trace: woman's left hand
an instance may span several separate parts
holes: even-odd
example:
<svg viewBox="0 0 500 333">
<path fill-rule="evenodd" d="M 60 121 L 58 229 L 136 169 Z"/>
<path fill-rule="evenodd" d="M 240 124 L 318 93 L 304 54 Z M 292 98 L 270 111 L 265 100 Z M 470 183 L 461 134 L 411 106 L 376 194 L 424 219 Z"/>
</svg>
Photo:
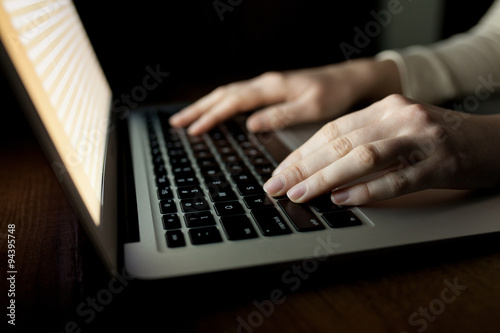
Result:
<svg viewBox="0 0 500 333">
<path fill-rule="evenodd" d="M 332 192 L 332 202 L 344 205 L 358 205 L 429 188 L 463 188 L 473 189 L 500 186 L 500 116 L 482 116 L 466 114 L 430 105 L 421 104 L 400 95 L 392 95 L 362 110 L 344 116 L 328 123 L 310 139 L 286 158 L 276 169 L 272 178 L 263 186 L 267 193 L 274 196 L 287 195 L 294 202 L 303 203 L 325 193 Z"/>
</svg>

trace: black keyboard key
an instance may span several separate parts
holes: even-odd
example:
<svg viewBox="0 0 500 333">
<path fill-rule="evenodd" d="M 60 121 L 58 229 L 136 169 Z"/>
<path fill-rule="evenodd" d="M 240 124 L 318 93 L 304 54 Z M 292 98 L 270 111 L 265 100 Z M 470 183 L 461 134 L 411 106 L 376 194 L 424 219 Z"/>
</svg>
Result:
<svg viewBox="0 0 500 333">
<path fill-rule="evenodd" d="M 176 149 L 171 149 L 167 151 L 168 156 L 173 157 L 182 157 L 187 155 L 184 149 L 182 148 L 178 148 Z"/>
<path fill-rule="evenodd" d="M 220 129 L 221 128 L 214 128 L 208 132 L 209 135 L 212 140 L 217 141 L 221 140 L 225 140 L 225 136 L 224 135 Z"/>
<path fill-rule="evenodd" d="M 271 165 L 265 165 L 261 166 L 256 166 L 256 170 L 257 172 L 261 177 L 264 182 L 266 182 L 272 177 L 272 173 L 274 169 L 275 168 Z"/>
<path fill-rule="evenodd" d="M 256 210 L 252 210 L 252 214 L 262 232 L 266 236 L 273 236 L 287 234 L 291 233 L 291 231 L 284 219 L 275 208 L 267 208 L 269 209 Z"/>
<path fill-rule="evenodd" d="M 199 245 L 212 243 L 221 242 L 222 238 L 219 231 L 216 227 L 212 226 L 212 227 L 197 228 L 189 230 L 189 234 L 193 245 Z"/>
<path fill-rule="evenodd" d="M 319 213 L 329 212 L 343 210 L 347 209 L 342 206 L 337 205 L 332 202 L 329 194 L 325 195 L 323 195 L 312 200 L 311 202 L 311 206 Z"/>
<path fill-rule="evenodd" d="M 263 157 L 265 158 L 260 151 L 256 148 L 252 147 L 252 148 L 245 149 L 243 153 L 244 153 L 244 155 L 248 157 L 251 161 L 256 158 L 259 157 Z M 268 160 L 267 163 L 269 163 Z"/>
<path fill-rule="evenodd" d="M 171 199 L 174 197 L 171 188 L 168 186 L 163 186 L 157 189 L 157 193 L 158 199 L 162 200 L 165 199 Z"/>
<path fill-rule="evenodd" d="M 164 165 L 164 161 L 161 155 L 156 155 L 158 156 L 154 156 L 152 160 L 155 167 L 160 165 Z"/>
<path fill-rule="evenodd" d="M 251 159 L 251 163 L 256 166 L 267 166 L 271 165 L 271 162 L 263 155 L 258 155 L 260 156 L 255 156 L 255 157 Z"/>
<path fill-rule="evenodd" d="M 181 225 L 179 217 L 175 214 L 171 214 L 167 215 L 163 215 L 162 218 L 163 227 L 165 230 L 180 229 L 181 227 Z"/>
<path fill-rule="evenodd" d="M 181 175 L 181 176 L 184 175 L 188 174 L 193 175 L 194 173 L 194 172 L 193 168 L 189 165 L 185 164 L 187 165 L 182 165 L 176 166 L 172 168 L 172 171 L 176 176 Z"/>
<path fill-rule="evenodd" d="M 222 155 L 237 155 L 235 149 L 230 146 L 228 142 L 227 145 L 221 145 L 220 141 L 217 145 L 217 151 Z"/>
<path fill-rule="evenodd" d="M 209 151 L 207 150 L 203 150 L 205 151 L 200 151 L 194 152 L 194 156 L 196 160 L 201 159 L 208 159 L 213 158 L 213 154 Z"/>
<path fill-rule="evenodd" d="M 222 172 L 214 175 L 206 176 L 204 177 L 204 181 L 206 185 L 206 187 L 211 188 L 217 187 L 218 188 L 228 188 L 232 187 L 225 177 L 225 176 Z"/>
<path fill-rule="evenodd" d="M 265 194 L 260 194 L 262 195 L 255 195 L 244 197 L 244 201 L 246 205 L 249 209 L 257 209 L 268 208 L 273 206 L 273 202 L 271 201 L 270 197 Z"/>
<path fill-rule="evenodd" d="M 197 160 L 197 162 L 200 167 L 201 168 L 218 167 L 218 164 L 214 158 L 205 158 L 207 159 L 203 159 Z"/>
<path fill-rule="evenodd" d="M 167 172 L 166 168 L 164 164 L 158 164 L 154 166 L 154 172 L 157 177 L 166 175 L 167 173 Z"/>
<path fill-rule="evenodd" d="M 241 204 L 237 201 L 229 201 L 227 202 L 219 202 L 214 204 L 217 215 L 222 216 L 244 214 L 245 212 Z"/>
<path fill-rule="evenodd" d="M 329 226 L 333 228 L 340 228 L 356 226 L 362 225 L 362 223 L 356 215 L 352 212 L 348 210 L 343 211 L 331 212 L 323 214 L 322 216 Z"/>
<path fill-rule="evenodd" d="M 166 146 L 168 150 L 173 149 L 179 149 L 183 147 L 183 145 L 182 141 L 172 140 L 166 142 Z"/>
<path fill-rule="evenodd" d="M 167 245 L 170 248 L 182 247 L 186 245 L 185 239 L 183 234 L 181 230 L 173 230 L 171 231 L 167 231 L 165 235 L 166 239 Z"/>
<path fill-rule="evenodd" d="M 214 166 L 210 167 L 205 167 L 201 168 L 201 172 L 205 180 L 215 179 L 219 179 L 222 177 L 224 177 L 224 174 L 221 169 L 217 166 Z"/>
<path fill-rule="evenodd" d="M 181 208 L 183 212 L 196 212 L 208 210 L 210 209 L 210 205 L 208 203 L 205 198 L 198 196 L 197 197 L 186 199 L 181 200 Z"/>
<path fill-rule="evenodd" d="M 194 228 L 215 225 L 215 221 L 210 211 L 205 211 L 203 212 L 193 213 L 189 213 L 184 216 L 185 222 L 187 227 L 190 228 Z"/>
<path fill-rule="evenodd" d="M 182 166 L 190 165 L 191 163 L 188 157 L 186 156 L 179 156 L 177 157 L 172 157 L 170 158 L 170 162 L 173 168 L 177 167 Z"/>
<path fill-rule="evenodd" d="M 256 180 L 253 174 L 249 171 L 242 171 L 242 172 L 232 175 L 231 178 L 237 183 L 244 181 L 256 181 Z"/>
<path fill-rule="evenodd" d="M 229 185 L 226 182 L 225 186 L 220 185 L 213 185 L 208 187 L 209 193 L 210 198 L 212 202 L 226 201 L 233 200 L 237 200 L 237 196 L 236 195 Z"/>
<path fill-rule="evenodd" d="M 281 200 L 277 202 L 284 211 L 287 216 L 297 230 L 301 232 L 313 231 L 325 229 L 324 225 L 320 222 L 319 218 L 315 215 L 313 213 L 307 206 L 295 203 L 289 200 Z"/>
<path fill-rule="evenodd" d="M 264 191 L 262 187 L 258 182 L 254 181 L 248 181 L 244 182 L 241 182 L 237 184 L 237 188 L 239 192 L 242 196 L 254 195 L 258 194 L 262 194 L 265 192 Z"/>
<path fill-rule="evenodd" d="M 203 196 L 203 192 L 199 186 L 183 186 L 185 187 L 181 187 L 177 190 L 179 198 L 184 199 L 189 199 L 191 198 Z"/>
<path fill-rule="evenodd" d="M 194 152 L 206 151 L 210 150 L 205 142 L 198 142 L 193 144 L 192 143 L 191 147 Z"/>
<path fill-rule="evenodd" d="M 160 203 L 160 212 L 163 214 L 168 214 L 175 213 L 177 212 L 177 208 L 175 203 L 173 199 L 167 199 L 165 200 L 161 200 Z"/>
<path fill-rule="evenodd" d="M 189 142 L 191 145 L 195 145 L 201 143 L 205 143 L 205 140 L 202 135 L 192 136 L 194 135 L 188 135 L 187 138 Z"/>
<path fill-rule="evenodd" d="M 258 166 L 256 168 L 257 173 L 261 175 L 271 175 L 274 170 L 274 167 L 270 164 L 266 165 Z"/>
<path fill-rule="evenodd" d="M 151 149 L 151 153 L 154 159 L 155 158 L 158 156 L 161 156 L 161 152 L 159 148 L 160 147 L 156 147 Z"/>
<path fill-rule="evenodd" d="M 241 157 L 235 153 L 236 154 L 231 154 L 223 155 L 221 158 L 225 165 L 230 165 L 238 163 L 240 164 L 244 164 L 244 163 Z"/>
<path fill-rule="evenodd" d="M 221 139 L 215 138 L 212 136 L 211 137 L 212 139 L 214 144 L 217 148 L 221 148 L 230 146 L 230 144 L 228 140 L 224 138 Z"/>
<path fill-rule="evenodd" d="M 244 150 L 253 148 L 256 146 L 250 141 L 242 141 L 237 144 L 241 147 L 240 148 Z"/>
<path fill-rule="evenodd" d="M 220 218 L 221 223 L 223 226 L 227 236 L 229 240 L 240 240 L 254 238 L 258 237 L 258 236 L 249 218 L 245 215 L 234 215 L 232 216 L 225 216 Z"/>
<path fill-rule="evenodd" d="M 226 120 L 225 125 L 226 127 L 229 132 L 232 133 L 236 141 L 240 142 L 243 141 L 247 141 L 247 137 L 243 129 L 234 119 L 231 119 L 227 121 Z"/>
<path fill-rule="evenodd" d="M 171 185 L 166 174 L 162 174 L 164 175 L 157 176 L 156 179 L 156 183 L 157 187 L 163 187 Z"/>
<path fill-rule="evenodd" d="M 184 186 L 189 186 L 198 185 L 199 183 L 194 173 L 185 173 L 185 174 L 178 176 L 175 177 L 175 181 L 177 186 L 179 187 Z"/>
<path fill-rule="evenodd" d="M 236 175 L 242 172 L 248 171 L 248 167 L 242 162 L 234 162 L 226 165 L 226 168 L 231 175 Z"/>
</svg>

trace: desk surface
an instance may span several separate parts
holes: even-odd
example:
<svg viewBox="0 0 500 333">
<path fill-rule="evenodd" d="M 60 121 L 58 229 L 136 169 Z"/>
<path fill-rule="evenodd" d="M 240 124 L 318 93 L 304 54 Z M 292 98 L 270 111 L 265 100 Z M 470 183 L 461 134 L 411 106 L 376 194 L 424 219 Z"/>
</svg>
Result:
<svg viewBox="0 0 500 333">
<path fill-rule="evenodd" d="M 106 273 L 91 245 L 23 116 L 19 114 L 0 126 L 0 245 L 2 276 L 6 274 L 8 224 L 15 224 L 16 250 L 15 262 L 17 271 L 15 283 L 16 327 L 36 327 L 36 332 L 94 332 L 129 328 L 138 323 L 142 324 L 145 332 L 155 327 L 170 332 L 399 332 L 498 332 L 500 325 L 500 253 L 497 237 L 369 256 L 324 264 L 310 274 L 301 276 L 293 285 L 283 283 L 282 276 L 292 265 L 152 282 L 130 281 L 125 275 L 119 280 L 111 279 Z M 2 327 L 7 325 L 8 281 L 2 277 L 1 308 Z"/>
</svg>

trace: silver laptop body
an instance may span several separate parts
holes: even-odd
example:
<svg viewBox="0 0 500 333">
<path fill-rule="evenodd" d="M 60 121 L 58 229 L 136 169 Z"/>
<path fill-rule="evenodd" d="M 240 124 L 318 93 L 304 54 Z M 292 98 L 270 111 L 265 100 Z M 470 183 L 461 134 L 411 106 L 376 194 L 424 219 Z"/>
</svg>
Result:
<svg viewBox="0 0 500 333">
<path fill-rule="evenodd" d="M 172 108 L 163 106 L 132 110 L 126 119 L 125 136 L 119 136 L 113 118 L 112 96 L 108 85 L 71 1 L 43 2 L 2 0 L 0 8 L 0 27 L 3 62 L 36 134 L 91 240 L 111 273 L 121 272 L 121 261 L 130 275 L 143 279 L 157 279 L 297 261 L 314 264 L 329 257 L 387 249 L 492 233 L 500 231 L 500 196 L 498 192 L 443 190 L 429 190 L 361 207 L 326 207 L 312 204 L 299 208 L 290 205 L 285 198 L 265 198 L 266 209 L 254 208 L 264 200 L 255 183 L 262 185 L 264 179 L 255 156 L 276 166 L 280 159 L 307 139 L 318 128 L 317 124 L 282 131 L 266 136 L 247 135 L 247 143 L 241 143 L 230 125 L 222 125 L 214 138 L 197 138 L 195 142 L 182 131 L 169 130 L 162 122 Z M 254 181 L 243 188 L 238 182 L 225 183 L 224 190 L 217 189 L 218 197 L 214 199 L 207 182 L 207 173 L 199 161 L 207 159 L 206 152 L 214 153 L 231 149 L 233 158 L 241 158 L 247 169 L 236 175 L 223 164 L 227 156 L 217 154 L 214 158 L 226 180 L 246 175 L 255 176 Z M 125 175 L 129 181 L 128 203 L 123 201 L 121 170 L 128 170 Z M 129 162 L 122 158 L 119 149 L 130 146 Z M 125 230 L 125 237 L 118 242 L 118 230 Z M 175 156 L 182 145 L 185 159 Z M 83 61 L 87 67 L 85 72 L 77 65 Z M 253 144 L 254 154 L 245 146 L 249 142 Z M 220 139 L 221 132 L 227 145 L 225 150 Z M 225 201 L 221 193 L 232 195 Z M 158 167 L 154 158 L 165 163 Z M 273 144 L 284 148 L 273 151 Z M 300 210 L 299 218 L 290 214 Z M 170 164 L 175 158 L 181 164 Z M 84 100 L 94 101 L 85 105 Z"/>
</svg>

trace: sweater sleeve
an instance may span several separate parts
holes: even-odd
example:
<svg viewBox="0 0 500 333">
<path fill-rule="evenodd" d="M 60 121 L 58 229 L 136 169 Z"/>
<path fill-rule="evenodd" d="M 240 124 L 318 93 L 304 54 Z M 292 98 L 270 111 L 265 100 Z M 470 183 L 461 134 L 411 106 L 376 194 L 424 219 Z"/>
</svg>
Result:
<svg viewBox="0 0 500 333">
<path fill-rule="evenodd" d="M 482 79 L 500 84 L 500 0 L 496 0 L 488 11 L 477 24 L 467 32 L 455 35 L 445 40 L 426 46 L 414 46 L 398 50 L 389 50 L 381 52 L 376 56 L 380 60 L 391 59 L 396 63 L 400 74 L 403 94 L 411 98 L 430 103 L 440 103 L 444 101 L 473 93 Z"/>
</svg>

